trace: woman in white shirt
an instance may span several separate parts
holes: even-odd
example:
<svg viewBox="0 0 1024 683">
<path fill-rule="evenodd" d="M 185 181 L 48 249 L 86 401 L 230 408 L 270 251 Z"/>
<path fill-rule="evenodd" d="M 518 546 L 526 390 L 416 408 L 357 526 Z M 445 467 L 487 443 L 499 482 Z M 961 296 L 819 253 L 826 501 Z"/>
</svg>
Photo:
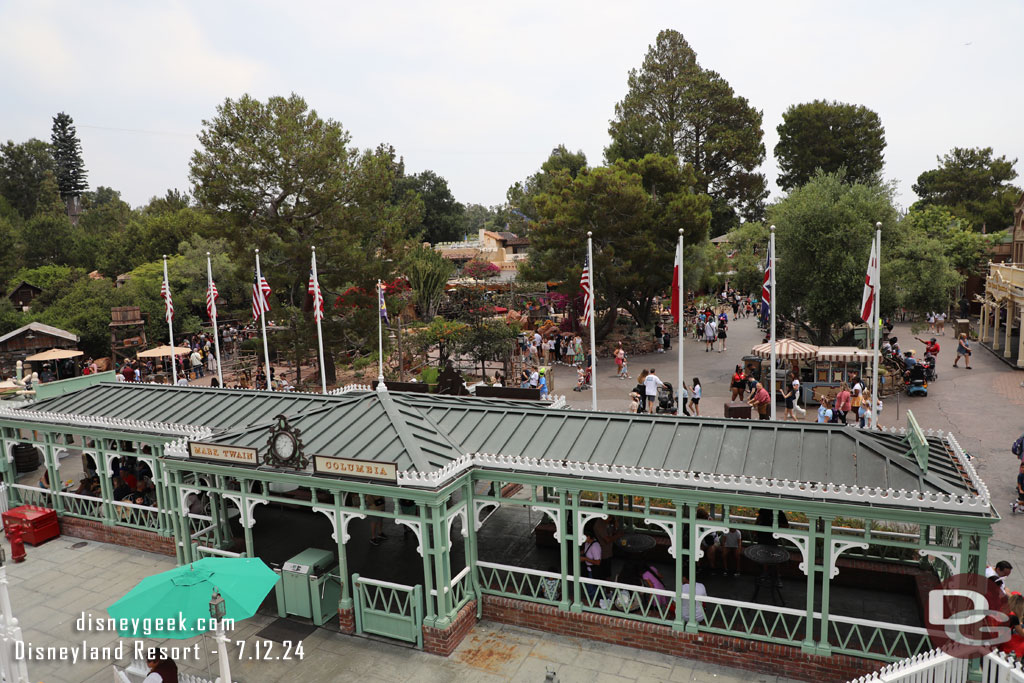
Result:
<svg viewBox="0 0 1024 683">
<path fill-rule="evenodd" d="M 694 412 L 694 416 L 700 416 L 699 407 L 699 403 L 702 396 L 702 390 L 699 379 L 695 377 L 692 382 L 692 389 L 690 392 L 691 396 L 690 403 Z"/>
</svg>

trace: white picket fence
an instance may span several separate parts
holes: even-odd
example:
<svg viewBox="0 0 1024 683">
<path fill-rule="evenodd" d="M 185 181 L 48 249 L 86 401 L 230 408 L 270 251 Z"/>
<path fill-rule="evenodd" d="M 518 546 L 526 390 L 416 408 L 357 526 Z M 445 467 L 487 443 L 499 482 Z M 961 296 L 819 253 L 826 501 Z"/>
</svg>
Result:
<svg viewBox="0 0 1024 683">
<path fill-rule="evenodd" d="M 971 660 L 956 658 L 940 650 L 936 649 L 886 666 L 874 673 L 856 678 L 848 683 L 965 683 L 968 679 Z M 1024 664 L 1010 655 L 994 650 L 983 658 L 981 664 L 982 672 L 981 683 L 1024 683 Z"/>
<path fill-rule="evenodd" d="M 1012 656 L 993 650 L 982 659 L 982 683 L 1024 683 L 1024 664 Z"/>
</svg>

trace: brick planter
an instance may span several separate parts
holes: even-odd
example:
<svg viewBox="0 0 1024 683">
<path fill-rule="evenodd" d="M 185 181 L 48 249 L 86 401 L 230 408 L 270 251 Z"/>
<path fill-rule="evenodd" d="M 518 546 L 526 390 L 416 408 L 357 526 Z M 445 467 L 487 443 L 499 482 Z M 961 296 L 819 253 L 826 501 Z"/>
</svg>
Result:
<svg viewBox="0 0 1024 683">
<path fill-rule="evenodd" d="M 114 544 L 169 556 L 175 556 L 175 542 L 172 536 L 162 536 L 155 532 L 115 526 L 106 526 L 100 522 L 64 516 L 59 518 L 61 534 L 78 538 Z"/>
<path fill-rule="evenodd" d="M 597 641 L 637 648 L 774 675 L 815 682 L 850 680 L 878 669 L 881 662 L 844 655 L 824 656 L 805 654 L 797 647 L 706 633 L 692 634 L 673 630 L 667 626 L 596 614 L 561 611 L 556 607 L 489 595 L 483 597 L 483 618 L 492 621 Z"/>
<path fill-rule="evenodd" d="M 342 633 L 349 634 L 354 634 L 356 630 L 354 608 L 348 608 L 346 609 L 339 609 L 338 612 L 339 626 Z"/>
<path fill-rule="evenodd" d="M 445 630 L 423 626 L 423 647 L 424 651 L 448 657 L 456 648 L 477 622 L 476 614 L 477 602 L 473 599 L 461 609 L 451 624 Z"/>
</svg>

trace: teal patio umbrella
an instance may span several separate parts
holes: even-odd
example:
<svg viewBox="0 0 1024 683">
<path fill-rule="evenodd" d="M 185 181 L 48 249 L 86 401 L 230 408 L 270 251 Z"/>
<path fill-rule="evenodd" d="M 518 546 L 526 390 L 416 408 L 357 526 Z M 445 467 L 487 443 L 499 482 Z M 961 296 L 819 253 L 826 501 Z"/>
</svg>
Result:
<svg viewBox="0 0 1024 683">
<path fill-rule="evenodd" d="M 108 614 L 118 621 L 118 632 L 121 637 L 144 637 L 160 639 L 187 639 L 213 629 L 210 623 L 210 603 L 215 589 L 224 600 L 224 619 L 240 621 L 254 615 L 264 599 L 279 579 L 278 575 L 258 558 L 245 558 L 209 557 L 143 579 L 129 592 L 108 608 Z"/>
</svg>

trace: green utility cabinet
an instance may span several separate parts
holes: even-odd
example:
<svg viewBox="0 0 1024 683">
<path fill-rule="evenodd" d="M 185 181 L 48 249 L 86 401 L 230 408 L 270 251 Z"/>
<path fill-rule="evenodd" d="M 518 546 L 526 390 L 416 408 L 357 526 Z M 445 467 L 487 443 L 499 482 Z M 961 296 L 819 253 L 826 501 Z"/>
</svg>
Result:
<svg viewBox="0 0 1024 683">
<path fill-rule="evenodd" d="M 278 584 L 276 596 L 279 617 L 293 615 L 311 619 L 318 626 L 323 625 L 328 619 L 336 617 L 341 589 L 340 580 L 337 576 L 338 564 L 332 551 L 315 548 L 309 548 L 289 559 L 278 571 L 281 575 L 281 580 Z"/>
</svg>

